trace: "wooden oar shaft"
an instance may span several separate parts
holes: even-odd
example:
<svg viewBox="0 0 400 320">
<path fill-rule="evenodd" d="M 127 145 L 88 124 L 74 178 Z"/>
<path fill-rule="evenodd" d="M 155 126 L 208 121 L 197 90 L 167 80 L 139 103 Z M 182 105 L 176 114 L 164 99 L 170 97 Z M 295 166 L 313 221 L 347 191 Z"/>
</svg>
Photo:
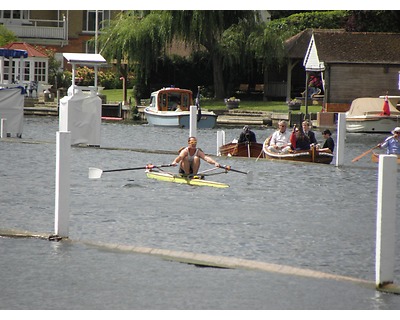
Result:
<svg viewBox="0 0 400 320">
<path fill-rule="evenodd" d="M 377 145 L 372 148 L 368 150 L 362 154 L 353 159 L 352 162 L 355 162 L 359 160 L 363 157 L 370 153 L 371 152 L 375 149 L 380 147 L 380 144 Z"/>
</svg>

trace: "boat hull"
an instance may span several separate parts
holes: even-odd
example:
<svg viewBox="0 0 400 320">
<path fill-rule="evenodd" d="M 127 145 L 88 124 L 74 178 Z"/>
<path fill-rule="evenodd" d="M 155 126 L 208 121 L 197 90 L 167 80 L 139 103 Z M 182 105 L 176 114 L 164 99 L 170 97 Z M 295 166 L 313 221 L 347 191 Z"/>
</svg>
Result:
<svg viewBox="0 0 400 320">
<path fill-rule="evenodd" d="M 263 146 L 264 145 L 260 143 L 256 143 L 252 142 L 253 143 L 229 143 L 221 146 L 219 150 L 222 157 L 223 156 L 246 157 L 256 158 L 262 155 Z"/>
<path fill-rule="evenodd" d="M 362 97 L 364 98 L 358 98 L 353 100 L 349 110 L 346 113 L 346 131 L 353 133 L 388 133 L 400 124 L 400 113 L 390 101 L 385 101 L 379 98 Z"/>
<path fill-rule="evenodd" d="M 390 132 L 396 127 L 400 125 L 400 116 L 377 116 L 373 117 L 367 116 L 362 116 L 358 117 L 346 117 L 346 131 L 350 133 L 386 133 Z"/>
<path fill-rule="evenodd" d="M 198 179 L 192 179 L 185 177 L 180 176 L 182 175 L 176 175 L 163 172 L 156 172 L 148 171 L 150 172 L 146 172 L 147 177 L 153 179 L 155 179 L 161 181 L 177 183 L 182 184 L 186 184 L 194 186 L 205 186 L 219 188 L 226 188 L 230 186 L 227 184 L 213 181 Z"/>
<path fill-rule="evenodd" d="M 190 111 L 155 111 L 150 109 L 152 108 L 148 107 L 144 111 L 147 122 L 151 125 L 156 126 L 171 127 L 190 128 Z M 197 122 L 197 129 L 213 129 L 216 125 L 217 119 L 217 115 L 212 112 L 205 112 L 203 111 L 200 118 Z"/>
<path fill-rule="evenodd" d="M 379 163 L 379 155 L 381 154 L 373 152 L 371 155 L 371 161 L 375 163 Z M 400 158 L 398 155 L 397 164 L 400 164 Z"/>
<path fill-rule="evenodd" d="M 318 150 L 314 148 L 309 150 L 299 151 L 294 151 L 290 153 L 284 154 L 271 152 L 266 148 L 264 148 L 265 157 L 268 159 L 273 160 L 295 161 L 300 162 L 310 162 L 315 163 L 330 164 L 333 159 L 333 154 L 326 152 L 318 152 Z"/>
</svg>

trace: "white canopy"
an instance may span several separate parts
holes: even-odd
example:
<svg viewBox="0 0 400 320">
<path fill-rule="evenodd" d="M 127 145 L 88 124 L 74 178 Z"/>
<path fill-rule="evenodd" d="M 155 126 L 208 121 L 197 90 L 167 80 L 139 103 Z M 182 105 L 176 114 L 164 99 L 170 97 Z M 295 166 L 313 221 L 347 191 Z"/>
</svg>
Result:
<svg viewBox="0 0 400 320">
<path fill-rule="evenodd" d="M 363 116 L 367 114 L 380 114 L 383 110 L 384 100 L 380 98 L 372 98 L 366 97 L 364 98 L 358 98 L 353 101 L 349 110 L 346 114 L 348 116 Z M 400 112 L 393 105 L 389 100 L 388 102 L 391 115 L 400 115 Z"/>
<path fill-rule="evenodd" d="M 107 64 L 106 60 L 100 54 L 96 54 L 76 53 L 63 53 L 64 58 L 67 59 L 68 62 L 72 64 L 85 65 L 93 65 L 91 66 Z"/>
</svg>

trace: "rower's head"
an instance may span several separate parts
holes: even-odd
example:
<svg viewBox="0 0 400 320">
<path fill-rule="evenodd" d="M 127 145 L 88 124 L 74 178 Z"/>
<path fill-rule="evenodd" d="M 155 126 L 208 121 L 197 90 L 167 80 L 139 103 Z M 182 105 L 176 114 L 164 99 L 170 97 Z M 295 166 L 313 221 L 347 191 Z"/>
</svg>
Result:
<svg viewBox="0 0 400 320">
<path fill-rule="evenodd" d="M 400 136 L 400 127 L 395 127 L 397 128 L 393 129 L 391 133 L 396 136 Z"/>
<path fill-rule="evenodd" d="M 194 148 L 196 148 L 197 142 L 197 138 L 195 137 L 189 137 L 188 140 L 188 146 Z"/>
</svg>

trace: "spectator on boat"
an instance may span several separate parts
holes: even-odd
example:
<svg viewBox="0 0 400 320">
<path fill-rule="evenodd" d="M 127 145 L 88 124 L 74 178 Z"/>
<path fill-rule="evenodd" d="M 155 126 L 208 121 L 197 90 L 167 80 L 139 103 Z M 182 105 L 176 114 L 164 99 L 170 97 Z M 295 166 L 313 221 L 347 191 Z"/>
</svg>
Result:
<svg viewBox="0 0 400 320">
<path fill-rule="evenodd" d="M 270 140 L 269 141 L 269 145 L 267 149 L 268 151 L 278 153 L 288 153 L 291 149 L 290 137 L 291 133 L 287 130 L 287 123 L 285 120 L 281 120 L 278 124 L 279 125 L 279 129 L 275 131 L 272 135 Z"/>
<path fill-rule="evenodd" d="M 309 150 L 310 148 L 310 141 L 307 135 L 296 127 L 294 125 L 294 129 L 291 135 L 290 142 L 291 140 L 291 146 L 292 150 L 298 151 L 301 150 Z"/>
<path fill-rule="evenodd" d="M 249 125 L 248 127 L 247 125 L 243 127 L 243 130 L 240 135 L 238 141 L 238 143 L 251 142 L 257 142 L 256 140 L 256 136 L 254 132 L 250 130 Z"/>
<path fill-rule="evenodd" d="M 210 157 L 206 155 L 200 148 L 197 148 L 197 141 L 196 137 L 188 137 L 188 146 L 182 149 L 179 154 L 171 164 L 171 165 L 175 166 L 179 163 L 180 164 L 179 169 L 179 174 L 192 175 L 197 175 L 198 171 L 200 167 L 200 159 L 204 160 L 210 164 L 214 164 L 216 167 L 220 167 L 219 163 Z"/>
<path fill-rule="evenodd" d="M 315 145 L 318 144 L 317 139 L 316 141 L 315 133 L 312 131 L 310 129 L 311 126 L 309 121 L 307 120 L 306 120 L 302 122 L 302 126 L 304 134 L 309 137 L 310 143 L 311 145 Z"/>
<path fill-rule="evenodd" d="M 330 130 L 329 129 L 325 129 L 322 133 L 323 137 L 326 139 L 324 143 L 322 148 L 319 149 L 319 152 L 331 152 L 333 153 L 335 145 L 333 138 L 330 136 L 332 135 Z"/>
<path fill-rule="evenodd" d="M 387 154 L 391 154 L 400 155 L 400 127 L 396 127 L 391 133 L 394 134 L 391 136 L 386 138 L 384 142 L 379 144 L 380 149 L 381 148 L 387 148 Z"/>
</svg>

